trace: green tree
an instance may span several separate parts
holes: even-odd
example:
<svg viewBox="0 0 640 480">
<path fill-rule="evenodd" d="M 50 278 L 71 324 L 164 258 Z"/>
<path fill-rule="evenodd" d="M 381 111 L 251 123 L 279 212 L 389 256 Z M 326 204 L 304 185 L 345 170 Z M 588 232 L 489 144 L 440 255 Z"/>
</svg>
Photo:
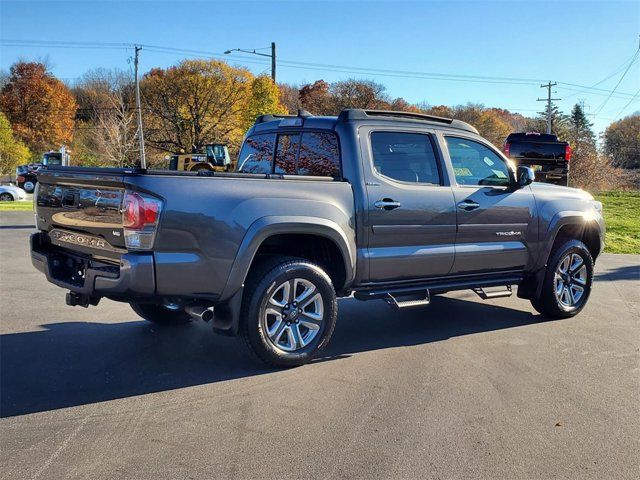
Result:
<svg viewBox="0 0 640 480">
<path fill-rule="evenodd" d="M 640 169 L 640 112 L 637 112 L 618 121 L 614 122 L 608 126 L 604 133 L 604 149 L 606 154 L 611 158 L 614 165 L 624 168 L 636 169 Z"/>
<path fill-rule="evenodd" d="M 551 102 L 551 133 L 557 135 L 559 139 L 563 139 L 567 136 L 568 120 L 566 115 L 560 111 L 558 106 L 553 102 Z M 525 127 L 526 131 L 529 131 L 541 133 L 546 133 L 547 125 L 547 111 L 549 110 L 546 104 L 543 112 L 538 112 L 538 116 L 533 119 L 529 119 L 526 123 Z"/>
<path fill-rule="evenodd" d="M 15 168 L 19 165 L 28 163 L 31 155 L 29 150 L 20 139 L 15 138 L 10 122 L 4 114 L 0 112 L 0 173 L 12 173 Z"/>
<path fill-rule="evenodd" d="M 567 134 L 565 140 L 569 142 L 573 150 L 573 157 L 574 161 L 580 161 L 581 157 L 596 152 L 596 140 L 595 135 L 592 130 L 592 123 L 588 120 L 581 104 L 577 102 L 574 106 L 569 117 L 568 123 Z"/>
<path fill-rule="evenodd" d="M 253 79 L 251 83 L 247 105 L 245 109 L 244 120 L 241 128 L 246 131 L 255 121 L 258 116 L 264 114 L 288 114 L 287 108 L 280 103 L 280 90 L 270 77 L 264 76 L 260 76 Z"/>
</svg>

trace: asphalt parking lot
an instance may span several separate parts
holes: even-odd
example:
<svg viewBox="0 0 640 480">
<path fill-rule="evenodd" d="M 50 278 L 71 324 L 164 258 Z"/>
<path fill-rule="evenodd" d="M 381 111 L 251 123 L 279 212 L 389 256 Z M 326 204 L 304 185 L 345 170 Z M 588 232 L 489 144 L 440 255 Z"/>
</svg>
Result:
<svg viewBox="0 0 640 480">
<path fill-rule="evenodd" d="M 137 317 L 127 305 L 106 301 L 92 309 L 65 307 L 64 291 L 47 283 L 29 262 L 27 239 L 32 229 L 32 213 L 0 213 L 0 478 L 156 479 L 161 478 L 485 478 L 516 479 L 582 478 L 639 478 L 640 465 L 640 255 L 603 255 L 597 263 L 595 287 L 588 307 L 577 318 L 561 321 L 543 321 L 524 300 L 513 298 L 483 301 L 468 291 L 436 298 L 430 307 L 398 313 L 382 302 L 340 301 L 338 326 L 324 358 L 301 368 L 279 371 L 264 368 L 249 359 L 237 340 L 213 335 L 203 323 L 160 330 Z"/>
</svg>

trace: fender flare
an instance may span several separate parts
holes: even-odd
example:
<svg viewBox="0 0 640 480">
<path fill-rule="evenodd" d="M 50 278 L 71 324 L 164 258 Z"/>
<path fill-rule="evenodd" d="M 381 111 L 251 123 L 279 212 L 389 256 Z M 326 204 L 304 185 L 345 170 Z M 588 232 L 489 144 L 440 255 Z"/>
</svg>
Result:
<svg viewBox="0 0 640 480">
<path fill-rule="evenodd" d="M 235 258 L 226 285 L 219 298 L 223 301 L 230 297 L 237 291 L 244 286 L 245 279 L 260 245 L 269 237 L 280 234 L 310 234 L 324 237 L 336 244 L 342 256 L 345 273 L 346 285 L 350 284 L 355 276 L 356 253 L 354 243 L 350 242 L 343 229 L 336 223 L 325 218 L 305 216 L 266 216 L 255 220 L 246 231 Z"/>
<path fill-rule="evenodd" d="M 541 254 L 538 260 L 535 271 L 536 283 L 536 296 L 540 296 L 545 274 L 555 241 L 560 230 L 567 225 L 581 225 L 586 226 L 588 222 L 583 211 L 577 211 L 569 210 L 556 213 L 552 218 L 541 242 Z"/>
</svg>

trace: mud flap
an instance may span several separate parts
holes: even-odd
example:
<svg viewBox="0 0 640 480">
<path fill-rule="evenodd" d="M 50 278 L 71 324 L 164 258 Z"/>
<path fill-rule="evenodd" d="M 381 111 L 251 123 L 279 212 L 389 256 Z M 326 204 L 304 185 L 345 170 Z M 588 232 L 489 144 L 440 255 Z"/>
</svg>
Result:
<svg viewBox="0 0 640 480">
<path fill-rule="evenodd" d="M 214 317 L 212 323 L 214 332 L 220 334 L 228 336 L 236 336 L 238 333 L 241 307 L 244 287 L 241 287 L 230 299 L 223 303 L 215 305 L 214 310 Z"/>
</svg>

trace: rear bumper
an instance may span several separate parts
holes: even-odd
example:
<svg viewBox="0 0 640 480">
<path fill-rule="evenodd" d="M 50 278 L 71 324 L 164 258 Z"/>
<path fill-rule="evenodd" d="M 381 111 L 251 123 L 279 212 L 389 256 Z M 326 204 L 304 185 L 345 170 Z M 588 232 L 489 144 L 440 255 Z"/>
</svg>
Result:
<svg viewBox="0 0 640 480">
<path fill-rule="evenodd" d="M 82 295 L 99 298 L 104 296 L 116 298 L 123 297 L 130 299 L 138 297 L 152 297 L 155 293 L 154 257 L 150 254 L 127 253 L 122 255 L 119 265 L 101 262 L 80 254 L 76 254 L 50 244 L 44 239 L 42 234 L 38 232 L 31 235 L 30 241 L 32 265 L 45 275 L 48 281 L 60 287 Z"/>
</svg>

